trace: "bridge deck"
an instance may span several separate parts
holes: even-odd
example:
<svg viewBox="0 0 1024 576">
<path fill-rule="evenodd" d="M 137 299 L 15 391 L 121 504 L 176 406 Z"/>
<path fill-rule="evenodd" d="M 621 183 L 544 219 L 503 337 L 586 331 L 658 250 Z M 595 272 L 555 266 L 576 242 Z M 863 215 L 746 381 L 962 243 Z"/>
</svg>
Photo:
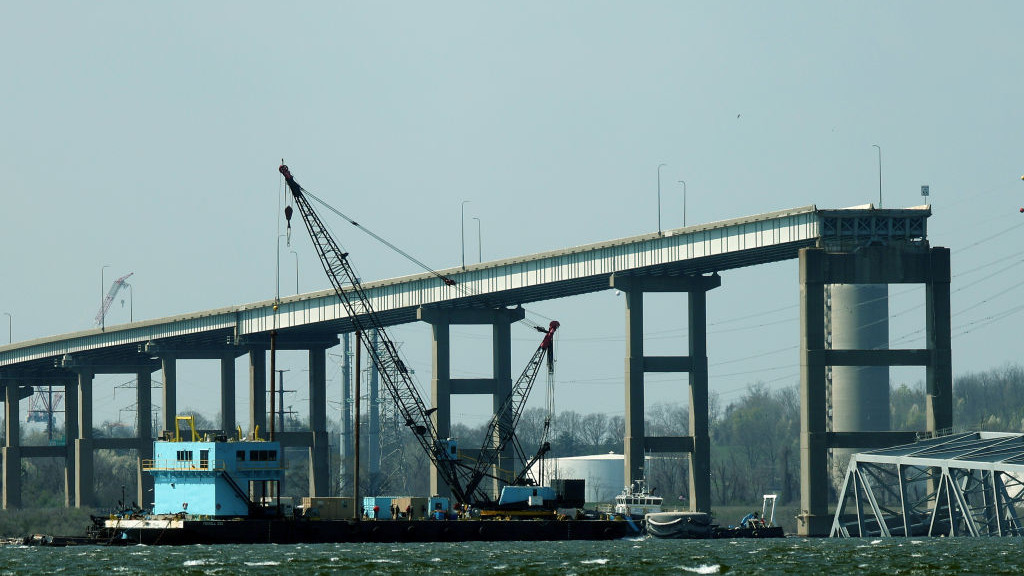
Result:
<svg viewBox="0 0 1024 576">
<path fill-rule="evenodd" d="M 384 326 L 414 322 L 418 307 L 504 307 L 609 289 L 610 275 L 697 275 L 795 258 L 800 248 L 831 243 L 925 239 L 929 207 L 878 210 L 868 207 L 822 211 L 814 205 L 615 240 L 440 271 L 458 283 L 448 287 L 428 273 L 366 283 L 365 288 Z M 0 378 L 21 378 L 54 374 L 55 361 L 69 354 L 95 365 L 117 366 L 145 361 L 149 355 L 140 353 L 140 346 L 153 341 L 172 348 L 207 349 L 216 355 L 235 348 L 240 356 L 247 346 L 263 346 L 274 323 L 273 299 L 265 301 L 48 337 L 0 347 Z M 331 290 L 282 298 L 276 317 L 281 348 L 305 348 L 333 341 L 337 334 L 352 331 L 352 325 Z"/>
</svg>

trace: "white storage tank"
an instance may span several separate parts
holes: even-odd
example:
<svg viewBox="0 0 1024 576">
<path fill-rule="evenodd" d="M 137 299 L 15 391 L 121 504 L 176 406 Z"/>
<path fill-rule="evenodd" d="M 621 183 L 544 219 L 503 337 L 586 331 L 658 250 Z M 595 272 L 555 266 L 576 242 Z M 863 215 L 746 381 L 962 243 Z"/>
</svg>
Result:
<svg viewBox="0 0 1024 576">
<path fill-rule="evenodd" d="M 550 485 L 553 479 L 581 479 L 585 481 L 586 501 L 593 503 L 613 502 L 615 496 L 621 493 L 625 486 L 624 455 L 615 453 L 556 458 L 545 463 L 545 476 L 541 481 L 543 485 Z"/>
</svg>

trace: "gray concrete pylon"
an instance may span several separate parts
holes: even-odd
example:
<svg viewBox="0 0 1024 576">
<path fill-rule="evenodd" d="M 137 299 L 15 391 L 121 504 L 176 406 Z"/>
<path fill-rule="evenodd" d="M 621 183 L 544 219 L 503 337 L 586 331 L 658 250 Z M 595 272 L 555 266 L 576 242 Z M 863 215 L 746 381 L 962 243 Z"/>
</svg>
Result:
<svg viewBox="0 0 1024 576">
<path fill-rule="evenodd" d="M 247 437 L 257 431 L 262 435 L 266 436 L 267 412 L 267 380 L 266 349 L 254 347 L 249 350 L 250 367 L 249 372 L 249 429 Z"/>
<path fill-rule="evenodd" d="M 509 309 L 438 309 L 421 307 L 417 311 L 417 318 L 430 324 L 432 328 L 432 358 L 431 401 L 436 410 L 431 416 L 439 438 L 449 438 L 451 431 L 451 394 L 491 394 L 495 408 L 501 406 L 512 387 L 511 366 L 511 347 L 510 325 L 525 317 L 525 311 L 520 307 Z M 451 379 L 451 355 L 450 326 L 454 324 L 492 325 L 492 343 L 493 373 L 491 378 Z M 451 491 L 440 479 L 436 470 L 432 468 L 430 472 L 430 493 L 451 497 Z M 506 449 L 496 467 L 507 469 L 516 469 L 512 446 Z M 460 449 L 473 448 L 460 445 Z"/>
<path fill-rule="evenodd" d="M 341 415 L 340 452 L 340 486 L 344 487 L 352 476 L 352 455 L 353 451 L 352 420 L 351 345 L 350 334 L 346 333 L 342 335 L 341 394 Z"/>
<path fill-rule="evenodd" d="M 329 469 L 329 437 L 327 429 L 326 404 L 326 350 L 322 348 L 313 348 L 308 351 L 309 381 L 309 415 L 311 442 L 309 449 L 309 497 L 322 497 L 330 495 Z"/>
<path fill-rule="evenodd" d="M 610 286 L 626 294 L 625 424 L 624 453 L 625 481 L 628 486 L 644 476 L 644 460 L 647 452 L 686 452 L 690 453 L 689 484 L 690 493 L 689 508 L 693 511 L 710 512 L 711 481 L 710 477 L 709 390 L 706 321 L 706 292 L 721 285 L 721 279 L 716 273 L 709 276 L 624 276 L 615 274 L 610 277 Z M 673 437 L 652 437 L 645 434 L 644 382 L 646 372 L 688 372 L 689 396 L 689 436 Z M 643 301 L 646 292 L 688 292 L 688 356 L 646 356 L 643 347 Z"/>
<path fill-rule="evenodd" d="M 689 318 L 688 336 L 690 365 L 689 376 L 689 433 L 693 441 L 693 448 L 690 454 L 689 485 L 690 502 L 689 507 L 691 511 L 711 513 L 711 467 L 709 421 L 709 382 L 707 348 L 707 327 L 706 290 L 690 290 L 688 294 Z"/>
<path fill-rule="evenodd" d="M 92 429 L 93 425 L 93 387 L 94 375 L 91 371 L 78 370 L 77 395 L 78 428 L 75 443 L 75 499 L 77 508 L 95 506 L 94 454 Z"/>
<path fill-rule="evenodd" d="M 3 394 L 5 418 L 5 444 L 2 449 L 3 467 L 3 478 L 2 503 L 4 509 L 21 507 L 21 466 L 20 443 L 20 396 L 19 383 L 15 380 L 4 380 L 3 385 Z"/>
<path fill-rule="evenodd" d="M 370 375 L 367 389 L 368 401 L 366 409 L 368 415 L 366 441 L 368 487 L 371 494 L 379 494 L 381 479 L 381 457 L 380 400 L 379 396 L 380 388 L 380 375 L 376 365 L 372 361 L 369 367 Z M 378 331 L 372 328 L 369 332 L 371 346 L 377 356 L 382 353 Z"/>
<path fill-rule="evenodd" d="M 173 431 L 175 427 L 177 412 L 176 401 L 177 396 L 176 391 L 176 360 L 175 356 L 163 352 L 160 358 L 162 369 L 163 380 L 162 397 L 163 422 L 162 423 L 164 431 Z"/>
<path fill-rule="evenodd" d="M 146 462 L 153 460 L 152 402 L 152 374 L 148 371 L 140 371 L 137 375 L 137 436 L 138 440 L 137 457 L 137 492 L 135 501 L 140 507 L 149 508 L 152 504 L 154 480 L 152 475 L 144 470 Z"/>
<path fill-rule="evenodd" d="M 922 242 L 879 246 L 859 246 L 847 252 L 829 252 L 820 248 L 806 248 L 799 251 L 801 328 L 800 347 L 801 369 L 801 512 L 798 533 L 803 536 L 826 536 L 833 521 L 828 509 L 829 478 L 827 456 L 829 448 L 880 448 L 906 442 L 906 434 L 897 432 L 860 432 L 828 431 L 826 417 L 826 365 L 859 366 L 925 366 L 927 375 L 928 429 L 934 433 L 952 426 L 952 389 L 949 284 L 949 249 L 931 248 Z M 824 285 L 829 284 L 888 284 L 893 283 L 925 283 L 927 311 L 926 334 L 927 350 L 827 350 L 824 337 Z"/>
<path fill-rule="evenodd" d="M 65 439 L 66 452 L 65 457 L 65 507 L 78 507 L 77 492 L 77 474 L 75 448 L 78 434 L 78 383 L 77 378 L 69 378 L 64 381 Z"/>
<path fill-rule="evenodd" d="M 951 279 L 950 252 L 948 248 L 932 248 L 930 260 L 931 279 L 926 285 L 926 339 L 932 360 L 926 367 L 926 424 L 929 431 L 939 431 L 953 428 L 951 327 L 950 283 Z"/>
<path fill-rule="evenodd" d="M 801 377 L 800 398 L 801 426 L 800 430 L 801 494 L 801 520 L 798 530 L 801 535 L 826 535 L 830 526 L 831 519 L 828 515 L 828 471 L 826 415 L 826 366 L 824 361 L 825 341 L 824 314 L 824 287 L 826 283 L 824 268 L 824 252 L 820 250 L 801 250 L 799 260 L 800 304 L 800 371 Z"/>
<path fill-rule="evenodd" d="M 235 405 L 236 385 L 235 354 L 231 353 L 224 356 L 220 359 L 220 395 L 221 417 L 221 428 L 228 437 L 236 436 L 236 409 Z"/>
</svg>

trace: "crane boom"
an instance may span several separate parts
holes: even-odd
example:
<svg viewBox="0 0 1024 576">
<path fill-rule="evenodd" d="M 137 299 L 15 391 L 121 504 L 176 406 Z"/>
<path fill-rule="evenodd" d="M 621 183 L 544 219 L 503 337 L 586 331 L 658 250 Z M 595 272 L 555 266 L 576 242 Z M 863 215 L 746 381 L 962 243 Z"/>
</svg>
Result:
<svg viewBox="0 0 1024 576">
<path fill-rule="evenodd" d="M 104 299 L 99 310 L 94 319 L 97 326 L 102 324 L 106 314 L 119 291 L 127 286 L 126 279 L 133 275 L 133 272 L 132 272 L 117 279 L 113 282 Z"/>
<path fill-rule="evenodd" d="M 319 256 L 324 269 L 334 289 L 378 371 L 385 388 L 393 398 L 405 423 L 412 431 L 441 477 L 449 487 L 458 503 L 466 503 L 468 499 L 460 481 L 460 471 L 457 455 L 448 449 L 448 444 L 441 439 L 430 416 L 435 409 L 428 409 L 412 380 L 409 370 L 399 356 L 397 348 L 374 311 L 371 303 L 357 276 L 348 261 L 348 253 L 341 250 L 311 205 L 286 165 L 282 164 L 279 168 L 291 193 Z M 379 347 L 373 345 L 369 330 L 377 330 Z M 289 227 L 292 212 L 289 206 L 285 212 Z"/>
<path fill-rule="evenodd" d="M 488 423 L 479 457 L 470 475 L 465 488 L 466 493 L 477 500 L 485 502 L 489 499 L 484 491 L 479 490 L 480 484 L 487 474 L 487 469 L 497 462 L 501 454 L 510 442 L 515 442 L 515 432 L 526 403 L 545 357 L 547 357 L 549 371 L 553 371 L 553 335 L 560 325 L 559 321 L 551 321 L 548 328 L 536 327 L 538 331 L 544 332 L 545 336 L 499 409 L 495 413 Z M 542 447 L 538 454 L 530 461 L 530 465 L 547 450 Z M 517 477 L 519 481 L 524 474 L 520 473 Z"/>
</svg>

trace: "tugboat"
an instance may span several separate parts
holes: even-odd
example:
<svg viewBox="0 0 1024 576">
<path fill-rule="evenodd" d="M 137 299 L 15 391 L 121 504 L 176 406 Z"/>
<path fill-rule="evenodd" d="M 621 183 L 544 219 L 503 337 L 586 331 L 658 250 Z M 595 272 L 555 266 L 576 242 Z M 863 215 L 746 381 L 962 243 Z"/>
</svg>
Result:
<svg viewBox="0 0 1024 576">
<path fill-rule="evenodd" d="M 626 486 L 620 494 L 615 497 L 614 513 L 627 518 L 636 519 L 642 519 L 648 514 L 662 512 L 663 497 L 654 495 L 647 485 L 644 479 L 634 480 L 630 486 Z"/>
</svg>

